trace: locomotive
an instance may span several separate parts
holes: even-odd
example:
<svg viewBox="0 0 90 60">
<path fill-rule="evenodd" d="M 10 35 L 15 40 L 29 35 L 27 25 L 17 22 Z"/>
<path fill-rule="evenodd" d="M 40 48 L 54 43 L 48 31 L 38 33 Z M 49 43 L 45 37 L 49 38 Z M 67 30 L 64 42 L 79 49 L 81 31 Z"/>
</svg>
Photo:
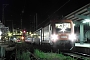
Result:
<svg viewBox="0 0 90 60">
<path fill-rule="evenodd" d="M 42 27 L 34 32 L 34 33 L 38 35 L 39 40 L 40 44 L 49 44 L 54 47 L 56 47 L 62 49 L 71 49 L 73 46 L 74 48 L 74 46 L 76 39 L 76 35 L 74 33 L 74 24 L 72 20 L 69 20 L 66 19 L 62 20 L 52 20 L 47 24 L 43 27 Z"/>
</svg>

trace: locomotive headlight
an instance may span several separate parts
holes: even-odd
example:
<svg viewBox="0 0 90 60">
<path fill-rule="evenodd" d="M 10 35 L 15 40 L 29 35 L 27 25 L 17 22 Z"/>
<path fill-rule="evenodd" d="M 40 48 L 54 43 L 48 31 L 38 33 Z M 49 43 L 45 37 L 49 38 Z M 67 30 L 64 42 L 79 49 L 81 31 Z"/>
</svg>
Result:
<svg viewBox="0 0 90 60">
<path fill-rule="evenodd" d="M 54 34 L 52 35 L 51 36 L 51 40 L 55 41 L 54 42 L 58 39 L 58 35 Z"/>
<path fill-rule="evenodd" d="M 69 36 L 69 40 L 73 41 L 72 42 L 76 40 L 76 34 L 70 34 Z"/>
</svg>

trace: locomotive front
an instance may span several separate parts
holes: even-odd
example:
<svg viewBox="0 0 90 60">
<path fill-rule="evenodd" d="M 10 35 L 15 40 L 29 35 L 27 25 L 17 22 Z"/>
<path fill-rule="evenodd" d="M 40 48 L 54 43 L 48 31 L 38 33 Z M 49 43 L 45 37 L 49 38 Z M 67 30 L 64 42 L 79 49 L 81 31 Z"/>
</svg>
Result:
<svg viewBox="0 0 90 60">
<path fill-rule="evenodd" d="M 59 21 L 54 23 L 53 32 L 53 33 L 51 37 L 52 43 L 53 41 L 53 46 L 58 47 L 61 49 L 70 49 L 75 46 L 74 45 L 76 39 L 76 35 L 74 33 L 74 25 L 72 21 L 70 20 L 62 20 L 64 21 Z"/>
</svg>

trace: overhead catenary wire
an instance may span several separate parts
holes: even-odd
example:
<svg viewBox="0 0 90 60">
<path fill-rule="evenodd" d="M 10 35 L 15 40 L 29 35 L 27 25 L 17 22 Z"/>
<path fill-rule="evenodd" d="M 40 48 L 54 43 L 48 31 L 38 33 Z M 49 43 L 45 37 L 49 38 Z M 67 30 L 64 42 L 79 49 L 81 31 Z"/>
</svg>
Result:
<svg viewBox="0 0 90 60">
<path fill-rule="evenodd" d="M 38 27 L 46 21 L 48 21 L 46 20 L 53 16 L 53 14 L 54 14 L 62 8 L 68 3 L 71 1 L 69 0 L 66 2 L 55 11 L 49 16 L 41 23 L 36 27 Z"/>
<path fill-rule="evenodd" d="M 59 0 L 55 1 L 57 2 L 54 2 L 52 6 L 47 10 L 45 14 L 49 12 L 51 8 L 54 8 L 52 7 L 59 3 Z"/>
<path fill-rule="evenodd" d="M 21 30 L 22 28 L 22 19 L 25 8 L 25 5 L 23 9 L 21 12 L 21 23 L 20 21 L 21 25 Z"/>
</svg>

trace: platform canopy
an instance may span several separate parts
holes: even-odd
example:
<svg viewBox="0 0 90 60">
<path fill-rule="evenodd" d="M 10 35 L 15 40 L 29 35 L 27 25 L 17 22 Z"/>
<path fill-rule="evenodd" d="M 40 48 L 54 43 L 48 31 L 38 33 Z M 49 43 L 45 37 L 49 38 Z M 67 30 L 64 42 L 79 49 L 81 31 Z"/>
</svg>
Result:
<svg viewBox="0 0 90 60">
<path fill-rule="evenodd" d="M 73 20 L 74 21 L 81 21 L 87 19 L 89 19 L 90 21 L 90 3 L 86 5 L 71 13 L 65 16 L 64 18 Z"/>
<path fill-rule="evenodd" d="M 81 44 L 83 44 L 83 42 L 86 42 L 89 37 L 88 37 L 89 35 L 86 33 L 90 31 L 90 28 L 89 27 L 90 27 L 90 3 L 78 9 L 79 9 L 65 16 L 64 18 L 66 19 L 69 19 L 72 20 L 75 24 L 76 25 L 76 28 L 75 29 L 77 29 L 77 27 L 80 27 L 80 29 L 78 28 L 79 30 L 77 30 L 77 31 L 79 31 L 80 33 L 79 33 L 79 40 Z M 89 24 L 87 25 L 87 24 Z M 76 31 L 76 30 L 75 31 Z"/>
</svg>

